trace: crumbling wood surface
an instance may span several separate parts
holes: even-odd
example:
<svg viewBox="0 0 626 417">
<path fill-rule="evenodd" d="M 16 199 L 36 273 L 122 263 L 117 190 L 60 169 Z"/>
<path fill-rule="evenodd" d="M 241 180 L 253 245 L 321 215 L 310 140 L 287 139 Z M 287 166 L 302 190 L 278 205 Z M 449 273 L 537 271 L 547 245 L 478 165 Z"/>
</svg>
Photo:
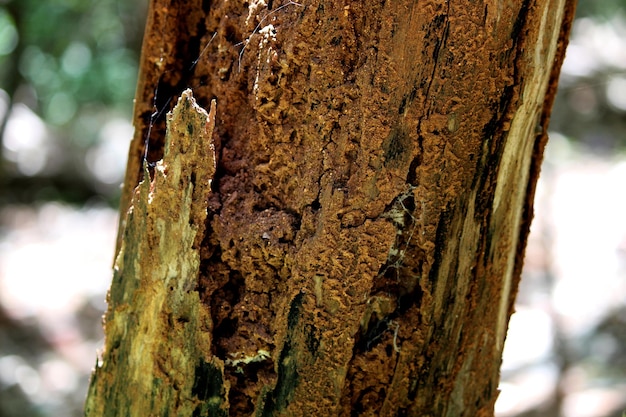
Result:
<svg viewBox="0 0 626 417">
<path fill-rule="evenodd" d="M 131 147 L 123 200 L 117 263 L 106 319 L 106 347 L 91 382 L 87 415 L 426 416 L 492 416 L 502 348 L 519 278 L 549 116 L 574 8 L 569 0 L 380 2 L 170 1 L 152 0 L 144 42 L 135 113 L 136 134 Z M 201 107 L 218 100 L 207 117 L 185 92 L 175 108 L 167 136 L 162 116 L 189 86 Z M 144 152 L 152 162 L 162 159 L 152 173 L 143 168 Z M 172 147 L 181 137 L 188 145 Z"/>
</svg>

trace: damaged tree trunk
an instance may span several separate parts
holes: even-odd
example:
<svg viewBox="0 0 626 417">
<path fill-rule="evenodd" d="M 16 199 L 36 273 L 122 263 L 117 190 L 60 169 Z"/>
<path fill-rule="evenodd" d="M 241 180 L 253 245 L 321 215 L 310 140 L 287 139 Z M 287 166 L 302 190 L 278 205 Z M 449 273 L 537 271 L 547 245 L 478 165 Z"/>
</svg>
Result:
<svg viewBox="0 0 626 417">
<path fill-rule="evenodd" d="M 145 415 L 242 416 L 492 416 L 502 348 L 520 274 L 549 116 L 574 8 L 572 0 L 379 2 L 278 1 L 194 1 L 152 0 L 146 31 L 134 115 L 135 127 L 121 206 L 122 217 L 114 276 L 108 299 L 105 347 L 91 380 L 86 407 L 87 416 Z"/>
</svg>

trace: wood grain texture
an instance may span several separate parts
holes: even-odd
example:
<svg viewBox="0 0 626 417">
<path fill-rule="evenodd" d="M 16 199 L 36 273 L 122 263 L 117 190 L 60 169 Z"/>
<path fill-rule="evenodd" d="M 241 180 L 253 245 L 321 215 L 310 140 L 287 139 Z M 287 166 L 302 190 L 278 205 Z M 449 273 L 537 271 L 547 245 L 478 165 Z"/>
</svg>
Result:
<svg viewBox="0 0 626 417">
<path fill-rule="evenodd" d="M 108 298 L 109 307 L 105 318 L 106 346 L 91 381 L 86 412 L 90 416 L 127 415 L 145 416 L 168 415 L 190 415 L 198 410 L 205 414 L 210 409 L 217 416 L 229 407 L 223 385 L 214 381 L 220 379 L 223 363 L 210 354 L 211 323 L 208 310 L 201 302 L 196 288 L 200 263 L 199 253 L 207 214 L 206 207 L 215 170 L 215 150 L 212 137 L 215 120 L 216 105 L 214 100 L 209 114 L 197 104 L 188 89 L 183 92 L 172 112 L 168 114 L 164 156 L 156 165 L 152 181 L 146 165 L 143 179 L 136 188 L 128 214 L 121 247 L 115 264 L 113 281 Z M 215 384 L 216 389 L 194 386 L 195 374 L 208 385 Z"/>
</svg>

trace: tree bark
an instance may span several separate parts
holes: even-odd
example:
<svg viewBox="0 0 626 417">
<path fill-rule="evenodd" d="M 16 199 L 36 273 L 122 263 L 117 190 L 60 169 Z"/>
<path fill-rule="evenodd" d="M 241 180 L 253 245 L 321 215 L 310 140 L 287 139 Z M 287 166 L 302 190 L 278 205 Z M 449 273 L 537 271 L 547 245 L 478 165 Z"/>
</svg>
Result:
<svg viewBox="0 0 626 417">
<path fill-rule="evenodd" d="M 425 416 L 492 416 L 503 343 L 519 279 L 548 122 L 575 4 L 570 0 L 341 2 L 199 1 L 152 0 L 146 29 L 134 116 L 136 131 L 131 147 L 121 207 L 122 217 L 114 278 L 108 298 L 105 348 L 93 374 L 86 406 L 86 415 Z M 163 115 L 176 103 L 166 127 Z"/>
</svg>

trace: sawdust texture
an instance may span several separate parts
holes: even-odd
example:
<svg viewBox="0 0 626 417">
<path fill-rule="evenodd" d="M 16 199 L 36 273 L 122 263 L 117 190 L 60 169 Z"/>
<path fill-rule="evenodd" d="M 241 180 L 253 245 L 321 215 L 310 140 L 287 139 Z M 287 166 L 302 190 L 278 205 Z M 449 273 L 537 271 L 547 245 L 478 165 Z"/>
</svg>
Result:
<svg viewBox="0 0 626 417">
<path fill-rule="evenodd" d="M 519 273 L 526 235 L 538 160 L 546 131 L 537 132 L 536 125 L 546 126 L 553 89 L 574 8 L 564 0 L 510 2 L 434 1 L 355 2 L 251 0 L 247 2 L 153 0 L 148 21 L 135 112 L 136 133 L 131 150 L 121 210 L 130 208 L 132 192 L 142 176 L 143 155 L 152 163 L 163 157 L 165 123 L 162 117 L 185 88 L 191 88 L 200 106 L 208 107 L 212 98 L 218 101 L 214 134 L 217 167 L 207 200 L 191 211 L 209 210 L 193 246 L 199 250 L 199 268 L 193 287 L 202 304 L 198 309 L 208 314 L 202 364 L 190 373 L 196 395 L 213 396 L 227 415 L 286 416 L 337 415 L 345 416 L 490 415 L 496 397 L 501 348 Z"/>
</svg>

